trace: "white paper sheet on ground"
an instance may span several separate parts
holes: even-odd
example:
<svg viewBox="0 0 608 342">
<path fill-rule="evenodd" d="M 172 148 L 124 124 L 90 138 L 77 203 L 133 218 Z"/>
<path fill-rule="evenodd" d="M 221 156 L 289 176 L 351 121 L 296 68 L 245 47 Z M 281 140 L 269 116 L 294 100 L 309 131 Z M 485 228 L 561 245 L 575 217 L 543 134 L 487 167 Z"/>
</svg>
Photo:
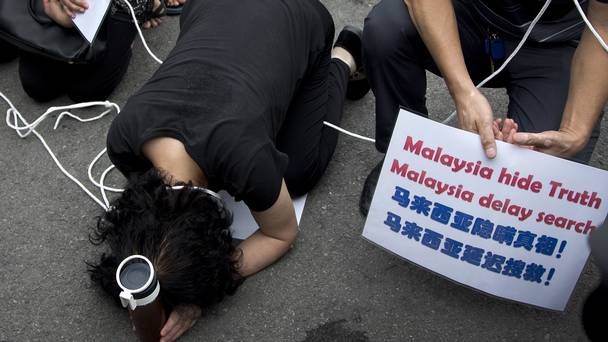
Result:
<svg viewBox="0 0 608 342">
<path fill-rule="evenodd" d="M 233 238 L 239 239 L 243 240 L 250 236 L 258 230 L 258 226 L 248 208 L 243 201 L 236 202 L 227 192 L 221 190 L 220 194 L 224 200 L 227 206 L 231 211 L 233 215 L 233 222 L 231 228 Z M 298 223 L 299 225 L 307 197 L 307 194 L 298 198 L 293 199 L 293 203 Z"/>
<path fill-rule="evenodd" d="M 87 41 L 92 44 L 101 25 L 111 2 L 111 0 L 88 0 L 89 8 L 83 13 L 76 14 L 73 20 L 76 27 Z"/>
</svg>

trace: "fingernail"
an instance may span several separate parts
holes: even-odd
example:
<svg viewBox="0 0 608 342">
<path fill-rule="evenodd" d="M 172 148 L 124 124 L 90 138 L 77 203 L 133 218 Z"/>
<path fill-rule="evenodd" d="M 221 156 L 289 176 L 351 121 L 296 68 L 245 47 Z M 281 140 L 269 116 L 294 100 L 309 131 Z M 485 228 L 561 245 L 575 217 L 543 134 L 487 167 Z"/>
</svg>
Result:
<svg viewBox="0 0 608 342">
<path fill-rule="evenodd" d="M 493 158 L 496 154 L 496 149 L 493 147 L 489 147 L 491 148 L 486 149 L 486 154 L 489 156 L 487 157 Z"/>
</svg>

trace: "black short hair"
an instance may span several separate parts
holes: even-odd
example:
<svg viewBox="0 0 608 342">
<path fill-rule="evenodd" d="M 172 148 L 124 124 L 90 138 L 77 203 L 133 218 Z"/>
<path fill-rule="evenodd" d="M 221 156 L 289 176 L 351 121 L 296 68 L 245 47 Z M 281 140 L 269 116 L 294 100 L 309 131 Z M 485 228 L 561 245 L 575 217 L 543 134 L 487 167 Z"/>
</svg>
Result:
<svg viewBox="0 0 608 342">
<path fill-rule="evenodd" d="M 111 209 L 98 218 L 97 224 L 90 236 L 90 240 L 93 244 L 100 245 L 106 242 L 109 251 L 102 254 L 99 263 L 88 263 L 91 279 L 98 284 L 119 303 L 120 289 L 115 279 L 115 273 L 120 262 L 125 258 L 134 254 L 144 255 L 152 262 L 161 286 L 161 298 L 169 310 L 180 304 L 196 304 L 203 309 L 218 302 L 227 294 L 232 295 L 243 280 L 237 269 L 239 256 L 233 244 L 228 222 L 220 213 L 217 202 L 208 195 L 188 184 L 178 190 L 171 189 L 164 181 L 164 176 L 157 170 L 153 169 L 145 173 L 131 178 L 123 194 L 111 203 Z"/>
</svg>

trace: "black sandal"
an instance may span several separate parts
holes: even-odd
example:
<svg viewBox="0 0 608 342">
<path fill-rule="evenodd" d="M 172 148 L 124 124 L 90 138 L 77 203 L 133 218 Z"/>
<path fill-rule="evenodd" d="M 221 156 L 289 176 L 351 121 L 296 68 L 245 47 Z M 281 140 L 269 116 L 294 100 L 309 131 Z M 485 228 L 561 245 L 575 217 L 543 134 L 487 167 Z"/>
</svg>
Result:
<svg viewBox="0 0 608 342">
<path fill-rule="evenodd" d="M 362 30 L 354 26 L 347 25 L 341 31 L 333 47 L 341 47 L 348 51 L 352 56 L 356 65 L 356 71 L 349 77 L 349 81 L 347 86 L 346 97 L 351 100 L 357 100 L 362 98 L 369 92 L 370 88 L 364 69 L 362 58 Z"/>
</svg>

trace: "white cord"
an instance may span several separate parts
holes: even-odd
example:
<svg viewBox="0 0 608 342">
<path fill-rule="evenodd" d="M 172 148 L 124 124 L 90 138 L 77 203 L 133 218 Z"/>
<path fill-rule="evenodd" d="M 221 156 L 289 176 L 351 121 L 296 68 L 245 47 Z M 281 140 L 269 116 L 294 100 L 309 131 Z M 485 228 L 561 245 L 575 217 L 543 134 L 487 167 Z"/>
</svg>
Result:
<svg viewBox="0 0 608 342">
<path fill-rule="evenodd" d="M 534 19 L 530 24 L 528 28 L 520 42 L 515 49 L 511 54 L 497 70 L 482 81 L 475 88 L 480 88 L 497 75 L 504 70 L 511 60 L 512 60 L 522 47 L 528 38 L 532 30 L 546 10 L 550 4 L 552 0 L 547 0 L 537 15 Z M 455 109 L 442 123 L 447 124 L 456 116 L 457 112 Z"/>
<path fill-rule="evenodd" d="M 113 165 L 104 170 L 105 171 L 101 174 L 100 181 L 100 186 L 102 197 L 106 206 L 109 210 L 110 207 L 110 204 L 106 194 L 105 190 L 103 186 L 103 183 L 107 174 L 112 170 L 114 169 L 114 165 Z"/>
<path fill-rule="evenodd" d="M 133 21 L 138 32 L 142 42 L 145 48 L 149 54 L 157 63 L 161 64 L 164 62 L 158 58 L 151 50 L 148 46 L 145 39 L 144 40 L 143 34 L 138 24 L 138 20 L 137 19 L 133 8 L 130 3 L 126 0 L 123 0 L 124 2 L 128 7 L 130 11 Z"/>
<path fill-rule="evenodd" d="M 94 195 L 77 179 L 68 172 L 61 163 L 46 142 L 42 135 L 37 132 L 35 128 L 47 117 L 52 113 L 63 109 L 63 111 L 55 124 L 55 128 L 59 123 L 60 119 L 65 115 L 75 118 L 82 122 L 93 121 L 90 119 L 83 119 L 64 110 L 85 108 L 95 106 L 104 106 L 109 109 L 93 119 L 98 119 L 110 112 L 112 108 L 118 109 L 117 105 L 108 101 L 100 102 L 90 102 L 77 104 L 68 106 L 56 107 L 52 107 L 30 124 L 21 114 L 7 97 L 0 91 L 0 96 L 6 101 L 10 108 L 6 111 L 6 122 L 9 127 L 15 130 L 20 138 L 25 138 L 32 132 L 41 142 L 51 157 L 62 173 L 75 183 L 90 197 L 103 208 L 107 210 L 108 206 Z M 11 115 L 14 123 L 10 123 Z M 20 131 L 26 131 L 24 134 Z"/>
<path fill-rule="evenodd" d="M 328 126 L 338 131 L 348 135 L 362 140 L 367 141 L 374 143 L 375 141 L 374 139 L 367 137 L 354 133 L 351 132 L 331 123 L 324 121 L 323 123 Z"/>
<path fill-rule="evenodd" d="M 114 169 L 113 165 L 106 169 L 101 175 L 100 181 L 96 182 L 92 175 L 92 169 L 95 164 L 107 150 L 105 148 L 96 156 L 89 166 L 87 171 L 89 179 L 101 191 L 102 201 L 92 193 L 76 178 L 66 170 L 46 142 L 42 135 L 37 132 L 35 128 L 51 114 L 58 111 L 62 111 L 58 116 L 52 129 L 56 129 L 63 117 L 68 116 L 81 122 L 89 122 L 97 120 L 110 113 L 114 108 L 118 114 L 121 110 L 117 104 L 107 101 L 103 101 L 80 103 L 67 106 L 55 107 L 51 107 L 39 117 L 31 123 L 26 120 L 7 97 L 0 91 L 0 97 L 8 104 L 9 108 L 6 113 L 6 124 L 16 132 L 20 138 L 25 138 L 32 133 L 39 139 L 51 157 L 62 173 L 75 183 L 92 199 L 105 210 L 109 209 L 109 202 L 105 192 L 106 191 L 120 192 L 124 190 L 104 186 L 103 182 L 107 174 Z M 83 118 L 73 114 L 67 110 L 87 108 L 95 106 L 103 106 L 108 109 L 94 117 L 88 118 Z M 152 53 L 145 40 L 136 18 L 134 10 L 128 1 L 124 0 L 130 11 L 134 23 L 144 46 L 147 51 L 154 60 L 162 65 L 162 61 Z"/>
<path fill-rule="evenodd" d="M 606 43 L 592 25 L 585 14 L 577 0 L 573 0 L 574 3 L 579 13 L 589 29 L 603 48 L 608 52 L 608 46 Z"/>
</svg>

